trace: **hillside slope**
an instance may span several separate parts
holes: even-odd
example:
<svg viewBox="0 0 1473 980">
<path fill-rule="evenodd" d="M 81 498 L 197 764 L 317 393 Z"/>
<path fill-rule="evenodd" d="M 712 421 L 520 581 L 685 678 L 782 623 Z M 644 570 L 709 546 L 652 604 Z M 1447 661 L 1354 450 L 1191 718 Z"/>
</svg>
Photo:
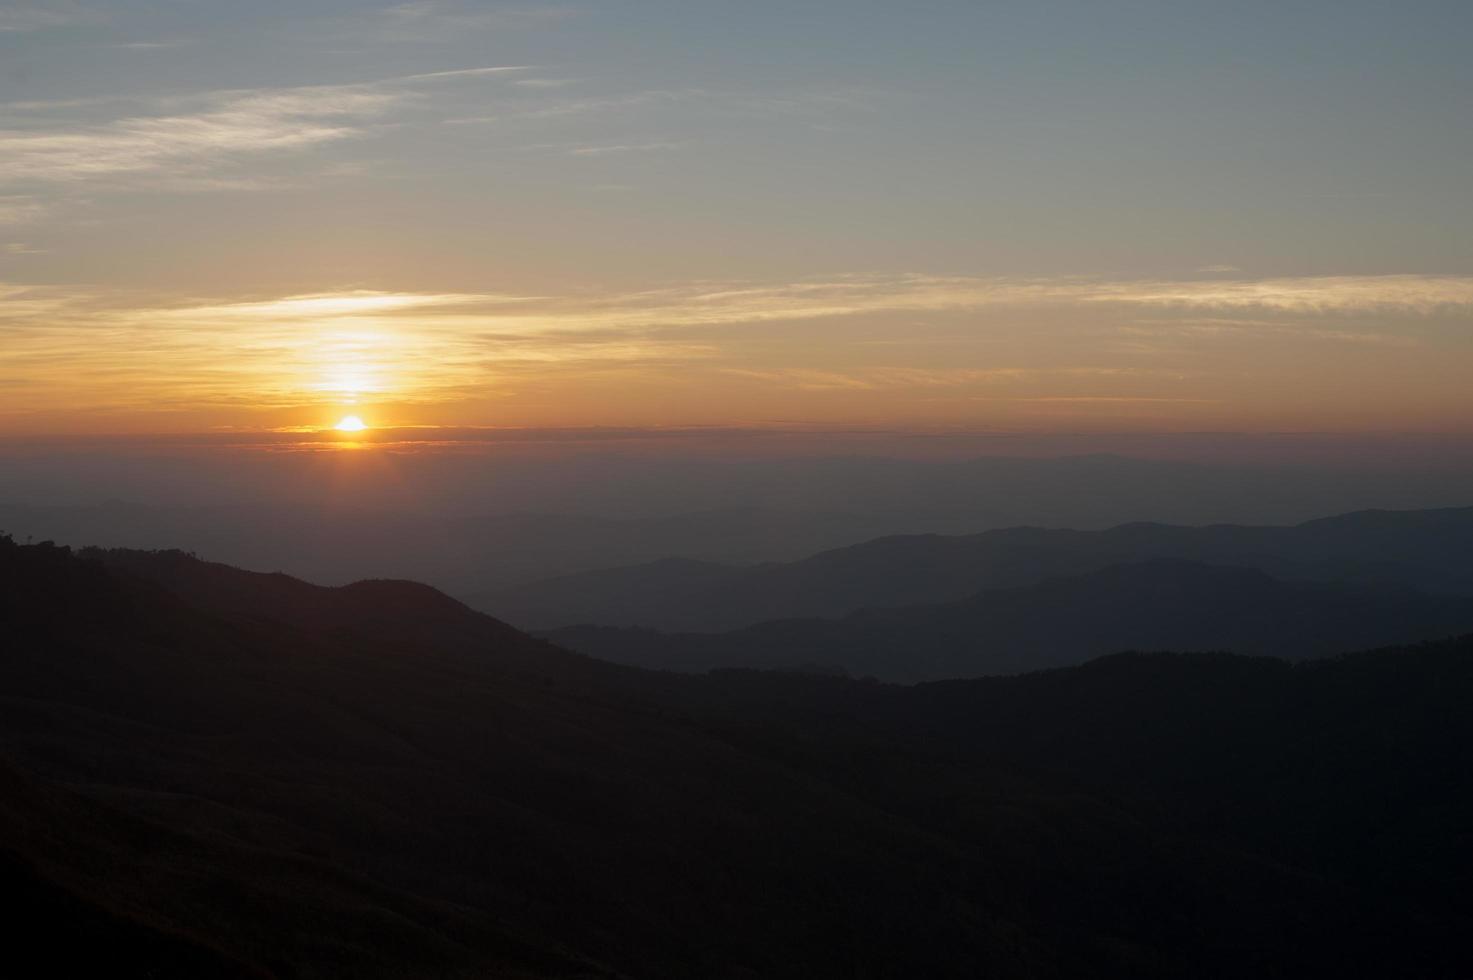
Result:
<svg viewBox="0 0 1473 980">
<path fill-rule="evenodd" d="M 1146 977 L 1465 976 L 1473 966 L 1463 938 L 1473 924 L 1467 893 L 1473 643 L 1381 652 L 1301 667 L 1239 657 L 1114 657 L 1066 671 L 912 687 L 744 672 L 685 678 L 604 665 L 526 637 L 419 586 L 391 583 L 323 592 L 287 579 L 252 578 L 177 556 L 93 555 L 0 542 L 0 612 L 8 637 L 0 656 L 0 865 L 15 893 L 33 898 L 31 946 L 92 935 L 113 976 L 634 977 Z"/>
</svg>

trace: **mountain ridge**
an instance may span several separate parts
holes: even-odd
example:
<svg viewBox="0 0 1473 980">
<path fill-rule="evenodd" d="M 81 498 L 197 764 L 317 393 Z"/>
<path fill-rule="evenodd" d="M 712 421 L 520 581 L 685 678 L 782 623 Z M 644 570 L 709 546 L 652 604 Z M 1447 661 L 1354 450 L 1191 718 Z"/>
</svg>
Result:
<svg viewBox="0 0 1473 980">
<path fill-rule="evenodd" d="M 0 867 L 28 867 L 37 899 L 67 889 L 76 926 L 123 907 L 144 930 L 91 929 L 99 946 L 65 943 L 67 922 L 17 935 L 11 953 L 123 976 L 497 976 L 523 978 L 975 977 L 1251 977 L 1468 975 L 1473 908 L 1462 884 L 1473 867 L 1464 829 L 1473 818 L 1466 759 L 1473 758 L 1473 638 L 1301 664 L 1225 655 L 1126 655 L 1015 677 L 904 686 L 748 670 L 685 677 L 597 663 L 438 600 L 425 621 L 406 628 L 299 610 L 334 595 L 281 577 L 285 612 L 216 609 L 97 557 L 0 541 L 0 775 L 40 789 L 0 795 Z M 166 562 L 181 583 L 213 574 L 177 556 Z"/>
<path fill-rule="evenodd" d="M 1284 582 L 1259 569 L 1204 564 L 1180 559 L 1152 559 L 1071 575 L 1053 575 L 1034 585 L 985 590 L 956 602 L 860 609 L 838 618 L 777 620 L 723 633 L 665 633 L 635 628 L 576 626 L 539 634 L 556 643 L 596 657 L 645 668 L 699 671 L 736 667 L 837 671 L 902 683 L 1014 673 L 1079 664 L 1091 658 L 1126 649 L 1218 650 L 1301 659 L 1334 654 L 1364 646 L 1433 639 L 1473 630 L 1473 598 L 1431 596 L 1414 591 Z"/>
<path fill-rule="evenodd" d="M 1473 594 L 1473 569 L 1463 557 L 1473 549 L 1473 508 L 1448 508 L 1426 511 L 1363 511 L 1286 526 L 1127 524 L 1101 531 L 1014 527 L 960 536 L 932 535 L 890 536 L 823 552 L 795 562 L 765 564 L 721 571 L 708 568 L 692 582 L 656 589 L 645 567 L 613 569 L 467 597 L 467 602 L 519 626 L 540 631 L 575 625 L 634 626 L 671 631 L 721 632 L 778 619 L 841 616 L 863 607 L 959 600 L 981 589 L 1038 583 L 1049 574 L 1075 574 L 1147 558 L 1178 558 L 1259 568 L 1280 578 L 1397 587 L 1452 594 Z"/>
</svg>

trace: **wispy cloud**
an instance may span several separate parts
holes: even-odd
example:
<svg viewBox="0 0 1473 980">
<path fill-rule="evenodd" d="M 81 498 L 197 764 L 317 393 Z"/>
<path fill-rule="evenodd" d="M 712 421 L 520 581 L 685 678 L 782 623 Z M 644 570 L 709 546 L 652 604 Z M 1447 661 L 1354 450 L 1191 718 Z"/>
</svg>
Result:
<svg viewBox="0 0 1473 980">
<path fill-rule="evenodd" d="M 496 308 L 538 303 L 537 297 L 472 294 L 394 293 L 360 290 L 239 302 L 155 304 L 85 290 L 0 284 L 0 349 L 8 369 L 72 403 L 126 410 L 165 405 L 274 407 L 392 396 L 398 402 L 433 402 L 485 391 L 486 386 L 555 372 L 566 380 L 571 369 L 583 373 L 671 364 L 714 354 L 712 346 L 697 342 L 657 341 L 625 330 L 585 331 L 575 334 L 520 330 L 526 319 L 496 316 Z"/>
<path fill-rule="evenodd" d="M 150 318 L 160 317 L 193 321 L 219 319 L 242 320 L 268 320 L 342 318 L 369 315 L 390 315 L 424 311 L 436 308 L 527 301 L 525 297 L 474 294 L 392 293 L 369 290 L 354 290 L 345 292 L 293 296 L 270 300 L 148 309 L 141 314 Z"/>
<path fill-rule="evenodd" d="M 985 369 L 952 368 L 942 369 L 880 367 L 845 371 L 837 371 L 806 368 L 787 368 L 772 370 L 726 368 L 722 373 L 732 376 L 804 391 L 871 391 L 888 389 L 941 388 L 970 386 L 1005 381 L 1015 381 L 1039 373 L 1028 369 L 1010 367 Z"/>
<path fill-rule="evenodd" d="M 20 0 L 0 5 L 0 32 L 24 32 L 96 22 L 105 19 L 100 10 L 85 6 L 73 0 L 50 0 L 46 2 L 27 2 Z"/>
<path fill-rule="evenodd" d="M 701 282 L 639 292 L 565 295 L 347 290 L 312 294 L 173 302 L 63 287 L 0 286 L 0 350 L 9 371 L 79 404 L 105 397 L 135 406 L 165 396 L 189 404 L 282 406 L 358 398 L 428 403 L 472 396 L 513 383 L 563 391 L 583 377 L 679 378 L 694 364 L 711 378 L 805 392 L 884 392 L 915 400 L 1032 399 L 1039 405 L 1206 403 L 1218 393 L 1200 390 L 1205 351 L 1221 351 L 1220 338 L 1251 340 L 1254 361 L 1278 341 L 1381 343 L 1371 336 L 1397 336 L 1391 328 L 1359 329 L 1331 318 L 1366 313 L 1412 317 L 1473 305 L 1473 280 L 1451 277 L 1330 277 L 1234 283 L 1224 296 L 1221 282 L 1178 283 L 979 279 L 913 276 L 867 276 L 772 284 Z M 833 347 L 831 340 L 863 323 L 865 336 L 912 337 L 913 317 L 887 318 L 890 313 L 960 314 L 992 307 L 1006 314 L 976 321 L 967 340 L 950 333 L 957 318 L 946 318 L 950 351 L 921 354 L 910 344 L 879 361 L 874 346 Z M 1069 363 L 1036 356 L 1039 346 L 1026 338 L 1002 348 L 985 342 L 990 325 L 1009 323 L 1015 311 L 1031 329 L 1067 330 L 1090 317 L 1110 325 L 1068 347 Z M 1167 350 L 1190 359 L 1146 366 L 1115 345 L 1120 340 L 1153 344 L 1169 338 Z M 795 325 L 820 319 L 834 357 L 814 363 L 814 337 Z M 1115 312 L 1130 306 L 1144 313 L 1122 324 Z M 1158 316 L 1162 308 L 1194 311 L 1190 317 Z M 1231 363 L 1246 364 L 1250 351 L 1239 345 Z"/>
<path fill-rule="evenodd" d="M 1127 337 L 1166 340 L 1176 339 L 1191 342 L 1218 340 L 1239 341 L 1256 339 L 1261 341 L 1290 338 L 1348 344 L 1403 348 L 1419 346 L 1421 342 L 1417 337 L 1386 330 L 1372 331 L 1318 326 L 1298 318 L 1290 321 L 1280 320 L 1242 319 L 1229 316 L 1219 316 L 1207 319 L 1185 318 L 1172 318 L 1162 322 L 1135 323 L 1121 326 L 1118 331 Z"/>
<path fill-rule="evenodd" d="M 1425 315 L 1441 309 L 1473 307 L 1473 277 L 1400 275 L 1287 278 L 1228 281 L 1108 281 L 1088 279 L 995 279 L 914 275 L 872 275 L 774 284 L 693 286 L 641 294 L 625 301 L 641 301 L 660 318 L 691 323 L 801 319 L 891 311 L 941 312 L 996 306 L 1028 306 L 1105 304 L 1229 311 L 1256 309 L 1292 314 L 1400 312 Z"/>
<path fill-rule="evenodd" d="M 55 132 L 0 131 L 0 182 L 74 181 L 121 174 L 149 172 L 181 173 L 230 156 L 303 148 L 360 134 L 360 121 L 381 114 L 401 98 L 393 93 L 343 86 L 248 92 L 215 97 L 203 112 L 160 116 L 135 116 L 102 125 Z"/>
<path fill-rule="evenodd" d="M 578 84 L 580 80 L 568 78 L 526 78 L 514 80 L 512 84 L 517 87 L 531 89 L 559 89 Z"/>
<path fill-rule="evenodd" d="M 124 50 L 147 51 L 162 50 L 183 47 L 195 42 L 190 38 L 163 38 L 159 39 L 116 43 L 108 46 L 117 49 Z"/>
<path fill-rule="evenodd" d="M 445 119 L 448 124 L 490 123 L 511 120 L 547 120 L 603 113 L 612 113 L 660 105 L 674 105 L 702 95 L 698 90 L 684 91 L 659 89 L 609 96 L 578 98 L 566 98 L 544 103 L 506 105 L 496 112 L 482 115 Z"/>
<path fill-rule="evenodd" d="M 1425 315 L 1444 309 L 1473 307 L 1473 278 L 1426 276 L 1329 277 L 1228 282 L 1218 281 L 1161 282 L 1066 279 L 994 279 L 916 275 L 868 275 L 770 284 L 713 282 L 579 300 L 578 305 L 551 303 L 534 317 L 540 323 L 557 323 L 565 328 L 623 326 L 629 327 L 700 326 L 820 319 L 887 313 L 951 313 L 995 307 L 1072 308 L 1111 306 L 1233 312 L 1256 309 L 1284 315 L 1357 314 L 1385 312 Z"/>
<path fill-rule="evenodd" d="M 496 111 L 444 119 L 444 123 L 456 125 L 566 120 L 595 116 L 604 117 L 665 109 L 684 108 L 697 112 L 707 124 L 716 125 L 734 120 L 812 114 L 826 119 L 835 109 L 854 110 L 866 105 L 862 93 L 815 88 L 773 94 L 744 90 L 716 90 L 698 87 L 648 89 L 607 95 L 551 98 L 532 102 L 525 98 L 507 101 L 495 106 Z M 537 88 L 536 79 L 517 79 L 511 83 L 514 88 Z"/>
<path fill-rule="evenodd" d="M 582 146 L 576 147 L 568 151 L 575 156 L 600 156 L 655 152 L 679 149 L 683 144 L 676 141 L 652 141 L 648 142 Z"/>
<path fill-rule="evenodd" d="M 1473 306 L 1473 277 L 1404 275 L 1377 276 L 1334 276 L 1198 282 L 1139 282 L 1103 285 L 1085 291 L 1089 300 L 1154 306 L 1234 310 L 1261 309 L 1303 314 L 1326 313 L 1368 313 L 1395 311 L 1428 314 L 1444 308 Z"/>
<path fill-rule="evenodd" d="M 45 205 L 27 196 L 0 196 L 0 226 L 26 224 L 38 220 L 45 212 Z"/>
<path fill-rule="evenodd" d="M 421 86 L 459 79 L 498 75 L 522 70 L 515 66 L 491 66 L 424 73 L 353 84 L 212 92 L 169 102 L 193 103 L 198 108 L 152 115 L 135 114 L 110 122 L 40 130 L 32 128 L 0 130 L 0 183 L 74 182 L 124 175 L 154 174 L 180 178 L 241 157 L 305 149 L 366 135 L 377 120 L 419 98 Z"/>
<path fill-rule="evenodd" d="M 468 33 L 498 28 L 520 27 L 560 20 L 571 15 L 572 8 L 542 4 L 516 7 L 464 3 L 447 0 L 414 0 L 383 9 L 368 27 L 379 39 L 392 42 L 435 42 L 452 40 Z"/>
<path fill-rule="evenodd" d="M 532 66 L 491 66 L 485 67 L 437 71 L 404 76 L 403 81 L 418 81 L 488 76 L 532 70 Z"/>
<path fill-rule="evenodd" d="M 98 106 L 114 103 L 132 102 L 137 100 L 115 95 L 59 99 L 19 100 L 0 103 L 0 110 L 12 113 L 36 113 L 53 112 L 59 110 Z"/>
<path fill-rule="evenodd" d="M 995 307 L 1078 309 L 1103 306 L 1178 307 L 1197 311 L 1202 318 L 1138 322 L 1130 329 L 1229 330 L 1250 327 L 1281 329 L 1291 322 L 1279 319 L 1242 319 L 1242 311 L 1253 307 L 1269 315 L 1288 314 L 1312 317 L 1325 313 L 1393 312 L 1414 316 L 1473 306 L 1473 278 L 1429 276 L 1322 277 L 1310 279 L 1269 279 L 1246 282 L 1201 281 L 1172 283 L 1062 279 L 987 279 L 914 275 L 858 275 L 840 278 L 764 284 L 703 281 L 651 290 L 597 294 L 529 295 L 498 293 L 439 293 L 356 290 L 256 300 L 150 306 L 134 311 L 142 319 L 220 319 L 238 321 L 309 317 L 411 316 L 459 329 L 474 325 L 530 335 L 549 331 L 628 330 L 734 325 L 914 312 L 947 313 Z M 129 307 L 116 299 L 108 304 L 120 317 Z"/>
</svg>

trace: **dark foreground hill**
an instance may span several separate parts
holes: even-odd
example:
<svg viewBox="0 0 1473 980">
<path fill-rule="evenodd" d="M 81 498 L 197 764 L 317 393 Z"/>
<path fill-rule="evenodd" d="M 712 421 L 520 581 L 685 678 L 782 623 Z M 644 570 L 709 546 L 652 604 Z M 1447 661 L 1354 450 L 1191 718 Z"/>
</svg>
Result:
<svg viewBox="0 0 1473 980">
<path fill-rule="evenodd" d="M 1008 674 L 1075 664 L 1122 649 L 1234 652 L 1299 659 L 1328 655 L 1367 646 L 1422 641 L 1473 631 L 1473 597 L 1428 595 L 1408 590 L 1279 581 L 1260 571 L 1171 560 L 1156 560 L 1052 579 L 1036 585 L 989 590 L 955 603 L 860 611 L 844 618 L 777 621 L 723 633 L 667 633 L 629 628 L 582 626 L 548 632 L 547 639 L 591 656 L 645 668 L 692 671 L 740 667 L 763 669 L 826 671 L 903 682 Z"/>
<path fill-rule="evenodd" d="M 780 619 L 840 617 L 861 609 L 959 601 L 981 590 L 1033 585 L 1049 577 L 1085 574 L 1118 564 L 1173 559 L 1256 569 L 1285 580 L 1333 582 L 1473 596 L 1473 508 L 1416 511 L 1366 511 L 1289 526 L 1276 526 L 1128 524 L 1099 532 L 1020 527 L 961 536 L 921 535 L 890 537 L 825 552 L 800 561 L 743 567 L 709 563 L 663 562 L 585 573 L 476 595 L 467 601 L 520 627 L 543 630 L 586 624 L 680 631 L 723 631 Z"/>
<path fill-rule="evenodd" d="M 566 654 L 413 584 L 380 582 L 332 591 L 170 556 L 90 555 L 0 543 L 0 882 L 11 902 L 5 973 L 18 976 L 241 977 L 1461 977 L 1473 972 L 1470 823 L 1473 819 L 1473 641 L 1376 652 L 1302 665 L 1229 656 L 1120 655 L 1064 671 L 913 687 L 735 671 L 700 677 L 645 673 Z"/>
</svg>

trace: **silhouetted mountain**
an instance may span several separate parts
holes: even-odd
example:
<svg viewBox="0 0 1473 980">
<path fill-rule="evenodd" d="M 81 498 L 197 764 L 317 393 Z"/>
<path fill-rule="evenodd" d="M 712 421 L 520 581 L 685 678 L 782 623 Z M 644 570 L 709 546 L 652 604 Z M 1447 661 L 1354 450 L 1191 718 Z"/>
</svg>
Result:
<svg viewBox="0 0 1473 980">
<path fill-rule="evenodd" d="M 938 461 L 869 457 L 790 458 L 494 453 L 389 454 L 377 464 L 378 454 L 265 453 L 246 467 L 178 447 L 136 458 L 97 451 L 10 456 L 0 474 L 0 531 L 79 546 L 189 549 L 238 567 L 282 571 L 323 584 L 341 584 L 365 577 L 408 577 L 465 596 L 557 576 L 676 557 L 733 564 L 798 560 L 821 551 L 897 534 L 963 534 L 1022 525 L 1100 529 L 1142 518 L 1190 525 L 1223 522 L 1276 525 L 1364 507 L 1437 507 L 1473 499 L 1473 468 L 1449 450 L 1435 474 L 1410 459 L 1389 465 L 1391 447 L 1382 446 L 1370 471 L 1300 462 L 1292 467 L 1215 465 L 1097 454 L 1039 458 L 998 456 Z M 849 608 L 785 610 L 710 627 L 727 628 L 781 615 L 837 615 Z M 1004 582 L 973 582 L 961 594 L 912 597 L 905 601 L 936 601 Z M 575 620 L 526 620 L 537 628 L 572 624 Z M 666 628 L 696 628 L 692 623 L 639 622 Z"/>
<path fill-rule="evenodd" d="M 803 557 L 813 551 L 850 543 L 911 525 L 841 513 L 737 508 L 634 518 L 534 513 L 458 516 L 369 510 L 350 505 L 322 510 L 255 506 L 170 508 L 113 502 L 89 507 L 0 506 L 0 531 L 79 546 L 90 545 L 153 550 L 165 545 L 206 553 L 239 567 L 284 571 L 325 584 L 343 584 L 368 576 L 411 576 L 459 593 L 613 565 L 658 560 L 672 555 L 739 563 Z"/>
<path fill-rule="evenodd" d="M 776 621 L 725 633 L 663 633 L 635 628 L 575 626 L 542 634 L 560 645 L 600 658 L 643 668 L 690 671 L 732 668 L 826 671 L 905 682 L 1016 673 L 1075 664 L 1125 649 L 1219 651 L 1298 658 L 1330 655 L 1364 646 L 1414 642 L 1473 631 L 1473 598 L 1433 596 L 1408 591 L 1280 582 L 1260 571 L 1164 559 L 1108 568 L 1078 576 L 1051 578 L 1037 585 L 984 591 L 961 602 L 858 612 L 844 618 Z"/>
<path fill-rule="evenodd" d="M 560 651 L 413 584 L 383 583 L 330 591 L 165 555 L 91 554 L 0 542 L 0 881 L 25 907 L 11 914 L 8 972 L 40 954 L 46 975 L 357 977 L 1464 977 L 1473 969 L 1470 823 L 1473 819 L 1473 640 L 1302 664 L 1227 656 L 1127 655 L 1042 674 L 911 687 L 732 670 L 702 677 L 639 672 Z"/>
<path fill-rule="evenodd" d="M 706 568 L 682 582 L 649 565 L 551 580 L 478 595 L 467 601 L 524 628 L 545 630 L 577 625 L 634 626 L 673 631 L 720 631 L 782 619 L 843 616 L 860 609 L 958 601 L 981 590 L 1035 584 L 1051 576 L 1082 574 L 1119 564 L 1166 558 L 1254 568 L 1283 579 L 1411 588 L 1440 593 L 1473 595 L 1473 508 L 1399 512 L 1367 511 L 1287 527 L 1123 525 L 1104 531 L 1051 530 L 1023 527 L 952 537 L 929 535 L 892 537 L 821 553 L 801 561 L 726 570 Z"/>
</svg>

